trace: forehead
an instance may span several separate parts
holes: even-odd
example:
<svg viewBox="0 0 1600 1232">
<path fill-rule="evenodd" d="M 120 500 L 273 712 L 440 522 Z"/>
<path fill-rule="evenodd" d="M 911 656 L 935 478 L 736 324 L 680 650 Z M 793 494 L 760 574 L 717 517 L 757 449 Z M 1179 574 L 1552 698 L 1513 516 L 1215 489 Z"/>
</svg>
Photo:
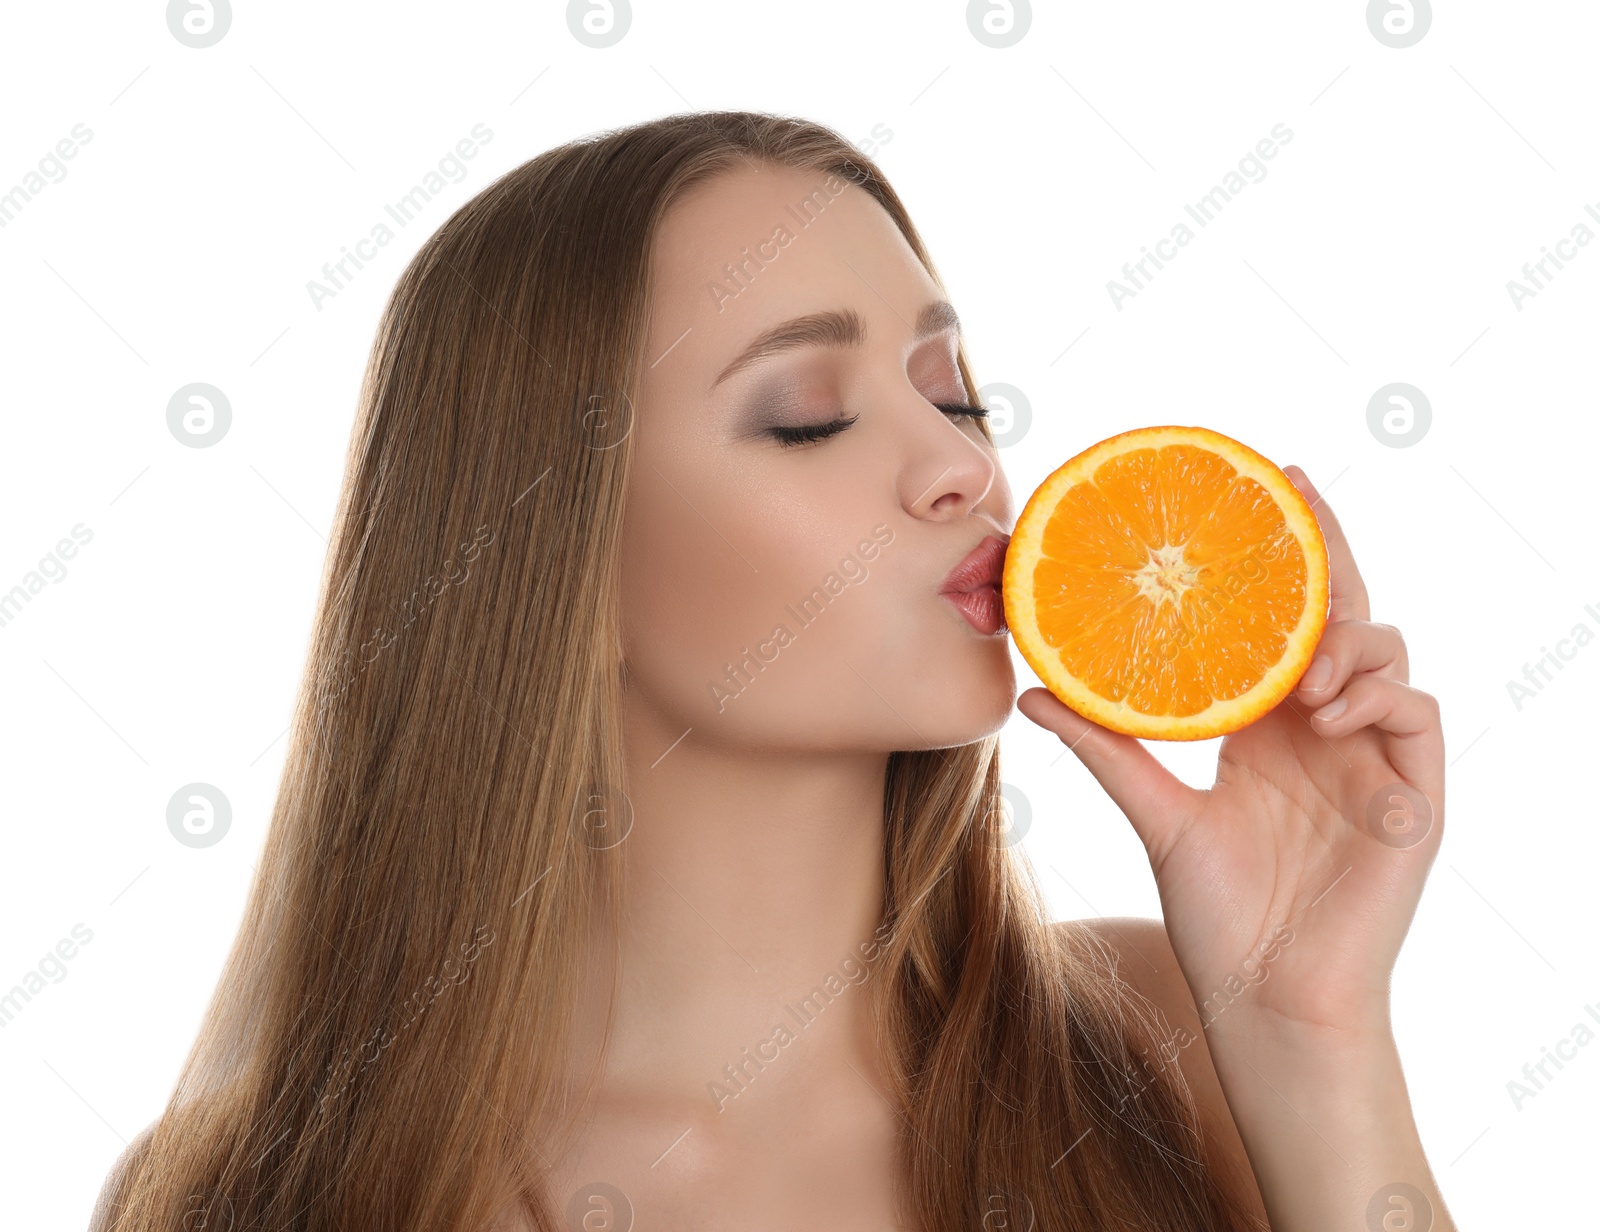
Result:
<svg viewBox="0 0 1600 1232">
<path fill-rule="evenodd" d="M 886 211 L 861 187 L 831 173 L 757 164 L 722 173 L 696 186 L 674 204 L 660 222 L 652 255 L 650 322 L 645 377 L 703 389 L 748 339 L 779 322 L 812 312 L 854 308 L 867 323 L 869 348 L 909 338 L 922 307 L 942 294 Z"/>
</svg>

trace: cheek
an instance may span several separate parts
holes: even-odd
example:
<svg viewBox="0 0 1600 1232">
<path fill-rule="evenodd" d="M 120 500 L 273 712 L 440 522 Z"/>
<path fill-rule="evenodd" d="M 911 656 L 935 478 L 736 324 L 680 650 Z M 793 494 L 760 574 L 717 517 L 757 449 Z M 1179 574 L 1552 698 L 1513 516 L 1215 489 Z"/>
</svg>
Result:
<svg viewBox="0 0 1600 1232">
<path fill-rule="evenodd" d="M 622 567 L 624 642 L 632 685 L 649 704 L 685 727 L 802 742 L 852 740 L 912 748 L 921 737 L 954 744 L 997 730 L 1009 710 L 1013 678 L 1005 640 L 977 640 L 958 612 L 937 594 L 926 553 L 869 484 L 841 486 L 825 495 L 780 487 L 768 473 L 706 473 L 660 464 L 635 470 L 625 526 Z M 895 532 L 869 561 L 859 549 L 885 523 Z"/>
<path fill-rule="evenodd" d="M 820 556 L 814 541 L 828 537 L 814 515 L 726 477 L 667 472 L 670 483 L 646 466 L 630 494 L 622 561 L 622 614 L 631 677 L 668 704 L 697 710 L 714 706 L 711 685 L 724 679 L 728 663 L 772 640 L 775 628 L 784 623 L 792 634 L 798 625 L 785 606 L 798 601 L 824 570 L 807 568 L 807 562 Z"/>
</svg>

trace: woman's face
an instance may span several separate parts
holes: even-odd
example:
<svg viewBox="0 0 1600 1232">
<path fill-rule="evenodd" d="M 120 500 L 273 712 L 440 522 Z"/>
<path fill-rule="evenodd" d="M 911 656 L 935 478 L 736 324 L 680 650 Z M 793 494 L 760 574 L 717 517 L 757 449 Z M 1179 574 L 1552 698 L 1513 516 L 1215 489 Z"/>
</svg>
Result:
<svg viewBox="0 0 1600 1232">
<path fill-rule="evenodd" d="M 1016 514 L 996 453 L 975 420 L 940 411 L 934 403 L 968 403 L 956 363 L 957 328 L 940 292 L 884 210 L 863 189 L 839 177 L 763 166 L 721 174 L 680 199 L 661 223 L 652 273 L 651 317 L 634 436 L 622 566 L 624 640 L 630 703 L 666 745 L 690 728 L 699 741 L 788 750 L 880 752 L 964 744 L 999 730 L 1011 712 L 1016 689 L 1006 633 L 981 633 L 940 590 L 950 570 L 989 534 L 1007 539 Z M 822 324 L 798 331 L 805 343 L 746 353 L 767 332 L 813 314 L 830 314 L 858 332 Z M 787 445 L 773 431 L 842 419 L 854 421 L 835 436 Z"/>
</svg>

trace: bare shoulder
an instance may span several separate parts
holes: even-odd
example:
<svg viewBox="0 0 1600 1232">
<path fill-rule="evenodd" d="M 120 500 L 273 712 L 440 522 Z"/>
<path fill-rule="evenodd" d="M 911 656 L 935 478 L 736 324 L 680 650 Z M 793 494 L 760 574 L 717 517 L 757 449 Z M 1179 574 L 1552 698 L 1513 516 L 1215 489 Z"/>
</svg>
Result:
<svg viewBox="0 0 1600 1232">
<path fill-rule="evenodd" d="M 88 1227 L 88 1232 L 109 1232 L 113 1225 L 115 1209 L 119 1206 L 123 1184 L 147 1145 L 156 1127 L 156 1122 L 152 1122 L 133 1139 L 115 1161 L 99 1194 Z"/>
<path fill-rule="evenodd" d="M 1195 1002 L 1173 952 L 1164 924 L 1160 919 L 1137 917 L 1111 917 L 1057 922 L 1055 927 L 1069 937 L 1093 942 L 1092 950 L 1110 964 L 1119 978 L 1158 1009 L 1164 1019 L 1164 1039 L 1172 1042 L 1165 1056 L 1176 1050 L 1180 1068 L 1206 1113 L 1221 1113 L 1232 1123 L 1214 1070 Z"/>
<path fill-rule="evenodd" d="M 1119 977 L 1160 1011 L 1165 1027 L 1163 1058 L 1170 1059 L 1175 1051 L 1178 1067 L 1194 1095 L 1208 1146 L 1224 1171 L 1224 1183 L 1238 1195 L 1246 1208 L 1265 1222 L 1266 1214 L 1245 1149 L 1215 1070 L 1206 1035 L 1195 1001 L 1176 959 L 1163 921 L 1144 917 L 1111 917 L 1098 919 L 1057 922 L 1055 927 L 1093 938 L 1109 951 Z"/>
</svg>

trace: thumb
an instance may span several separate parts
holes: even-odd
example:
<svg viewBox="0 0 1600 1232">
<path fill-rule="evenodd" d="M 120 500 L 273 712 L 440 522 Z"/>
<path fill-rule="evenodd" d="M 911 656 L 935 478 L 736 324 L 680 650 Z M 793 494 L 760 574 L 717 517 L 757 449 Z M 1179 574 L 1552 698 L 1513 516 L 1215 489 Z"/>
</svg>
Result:
<svg viewBox="0 0 1600 1232">
<path fill-rule="evenodd" d="M 1166 769 L 1136 738 L 1106 728 L 1078 714 L 1043 687 L 1025 690 L 1017 700 L 1018 710 L 1035 723 L 1054 733 L 1068 746 L 1127 817 L 1157 867 L 1191 813 L 1194 797 L 1199 794 Z"/>
</svg>

